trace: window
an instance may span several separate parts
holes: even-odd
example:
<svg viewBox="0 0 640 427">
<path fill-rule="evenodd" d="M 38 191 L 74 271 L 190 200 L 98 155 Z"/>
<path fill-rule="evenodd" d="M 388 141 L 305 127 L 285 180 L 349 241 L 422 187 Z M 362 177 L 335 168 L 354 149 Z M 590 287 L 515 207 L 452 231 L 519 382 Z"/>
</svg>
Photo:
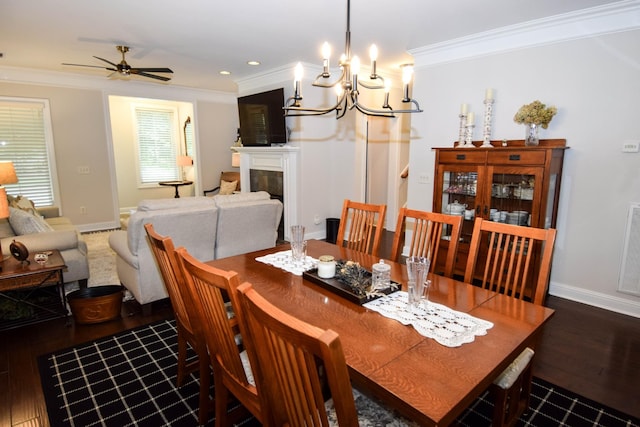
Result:
<svg viewBox="0 0 640 427">
<path fill-rule="evenodd" d="M 179 150 L 177 144 L 179 140 L 176 123 L 177 113 L 175 109 L 169 108 L 134 106 L 137 134 L 138 156 L 138 174 L 139 186 L 150 186 L 162 181 L 180 180 L 180 171 L 176 161 Z"/>
<path fill-rule="evenodd" d="M 19 98 L 8 98 L 0 97 L 0 160 L 13 162 L 19 182 L 5 185 L 8 194 L 15 195 L 23 195 L 33 201 L 36 206 L 48 206 L 56 204 L 57 184 L 55 180 L 55 157 L 53 153 L 53 141 L 49 105 L 47 100 Z"/>
</svg>

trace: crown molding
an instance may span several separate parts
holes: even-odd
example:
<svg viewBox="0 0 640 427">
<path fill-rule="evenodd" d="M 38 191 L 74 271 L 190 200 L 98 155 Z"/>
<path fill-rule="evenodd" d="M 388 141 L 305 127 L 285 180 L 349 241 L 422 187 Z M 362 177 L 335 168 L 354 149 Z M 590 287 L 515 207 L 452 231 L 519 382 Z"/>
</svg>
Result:
<svg viewBox="0 0 640 427">
<path fill-rule="evenodd" d="M 171 84 L 161 84 L 152 82 L 111 80 L 104 77 L 81 75 L 77 74 L 16 67 L 0 66 L 0 83 L 35 85 L 100 91 L 107 95 L 114 95 L 136 97 L 164 99 L 191 102 L 198 100 L 233 104 L 237 103 L 236 93 L 184 87 Z"/>
<path fill-rule="evenodd" d="M 640 0 L 624 0 L 618 2 L 568 13 L 508 26 L 464 37 L 409 50 L 410 54 L 414 56 L 416 68 L 464 60 L 482 56 L 546 45 L 619 32 L 635 30 L 640 29 Z"/>
<path fill-rule="evenodd" d="M 290 64 L 271 69 L 263 72 L 254 74 L 242 79 L 234 80 L 238 88 L 238 96 L 242 96 L 256 92 L 256 91 L 280 85 L 284 82 L 289 81 L 293 82 L 293 73 L 294 65 L 288 65 Z M 302 64 L 307 68 L 308 64 Z"/>
</svg>

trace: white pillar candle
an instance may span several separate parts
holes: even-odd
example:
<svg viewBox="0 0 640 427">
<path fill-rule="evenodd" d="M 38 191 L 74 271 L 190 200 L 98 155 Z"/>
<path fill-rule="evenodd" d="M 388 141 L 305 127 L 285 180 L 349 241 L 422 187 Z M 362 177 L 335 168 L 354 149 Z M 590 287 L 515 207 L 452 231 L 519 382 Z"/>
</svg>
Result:
<svg viewBox="0 0 640 427">
<path fill-rule="evenodd" d="M 473 125 L 474 123 L 474 118 L 475 120 L 474 114 L 473 112 L 469 112 L 467 116 L 467 125 Z"/>
<path fill-rule="evenodd" d="M 491 88 L 487 88 L 485 94 L 485 99 L 489 100 L 493 99 L 493 89 Z"/>
<path fill-rule="evenodd" d="M 460 113 L 462 115 L 466 115 L 468 107 L 466 103 L 462 103 L 464 104 L 461 104 Z"/>
</svg>

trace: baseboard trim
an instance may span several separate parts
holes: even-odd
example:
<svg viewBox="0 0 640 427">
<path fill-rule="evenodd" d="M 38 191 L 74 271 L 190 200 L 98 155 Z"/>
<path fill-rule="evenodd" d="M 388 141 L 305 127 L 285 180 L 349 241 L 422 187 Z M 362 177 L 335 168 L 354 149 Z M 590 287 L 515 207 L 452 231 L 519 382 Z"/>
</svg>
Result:
<svg viewBox="0 0 640 427">
<path fill-rule="evenodd" d="M 555 296 L 597 307 L 634 317 L 640 318 L 640 299 L 633 301 L 626 299 L 604 294 L 567 285 L 551 282 L 549 289 L 549 294 Z"/>
<path fill-rule="evenodd" d="M 117 221 L 109 221 L 111 222 L 106 222 L 87 224 L 80 225 L 76 226 L 81 233 L 98 231 L 115 229 L 120 227 L 120 223 Z"/>
</svg>

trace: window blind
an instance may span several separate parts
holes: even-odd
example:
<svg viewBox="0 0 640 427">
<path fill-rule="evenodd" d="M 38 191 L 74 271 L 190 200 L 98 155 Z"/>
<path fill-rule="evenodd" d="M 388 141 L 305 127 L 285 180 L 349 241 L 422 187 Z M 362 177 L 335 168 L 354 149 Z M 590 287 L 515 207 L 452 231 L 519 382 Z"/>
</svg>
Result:
<svg viewBox="0 0 640 427">
<path fill-rule="evenodd" d="M 175 138 L 174 117 L 173 111 L 143 108 L 136 108 L 135 111 L 137 127 L 139 171 L 140 185 L 149 184 L 179 179 L 179 170 L 176 162 L 177 154 Z"/>
<path fill-rule="evenodd" d="M 23 195 L 33 201 L 36 206 L 48 206 L 54 204 L 54 195 L 52 182 L 51 167 L 47 146 L 47 133 L 44 115 L 49 113 L 45 110 L 46 104 L 39 102 L 6 101 L 0 100 L 0 160 L 13 162 L 19 182 L 15 184 L 5 184 L 7 193 L 13 195 Z"/>
</svg>

